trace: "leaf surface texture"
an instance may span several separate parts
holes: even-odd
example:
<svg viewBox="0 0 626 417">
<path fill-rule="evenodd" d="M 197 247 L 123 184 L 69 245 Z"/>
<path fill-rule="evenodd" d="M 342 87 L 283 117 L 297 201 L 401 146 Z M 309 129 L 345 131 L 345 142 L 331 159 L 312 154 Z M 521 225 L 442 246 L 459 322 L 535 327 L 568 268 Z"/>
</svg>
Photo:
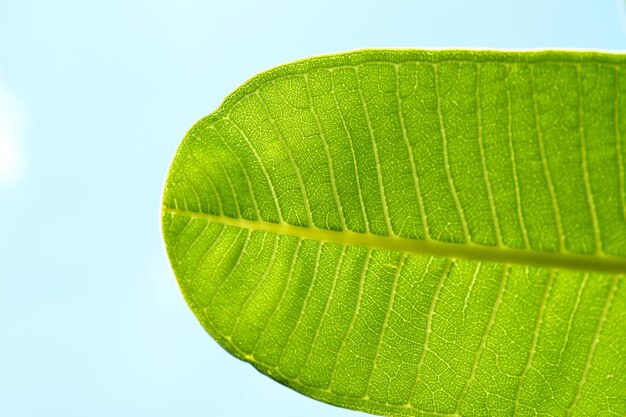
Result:
<svg viewBox="0 0 626 417">
<path fill-rule="evenodd" d="M 625 193 L 626 125 L 626 56 L 614 54 L 571 52 L 533 52 L 368 50 L 307 59 L 266 71 L 235 90 L 215 112 L 196 123 L 185 136 L 172 162 L 163 195 L 162 226 L 167 252 L 184 297 L 203 326 L 226 350 L 283 384 L 316 399 L 375 414 L 405 416 L 626 415 L 626 200 Z"/>
</svg>

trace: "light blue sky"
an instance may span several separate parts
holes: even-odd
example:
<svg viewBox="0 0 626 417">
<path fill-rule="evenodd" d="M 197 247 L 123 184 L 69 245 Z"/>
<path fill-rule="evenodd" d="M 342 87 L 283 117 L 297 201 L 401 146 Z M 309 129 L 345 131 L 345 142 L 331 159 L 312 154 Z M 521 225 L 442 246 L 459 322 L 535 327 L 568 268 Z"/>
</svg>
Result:
<svg viewBox="0 0 626 417">
<path fill-rule="evenodd" d="M 258 71 L 298 58 L 364 47 L 560 48 L 618 50 L 626 48 L 626 37 L 615 0 L 334 1 L 235 1 L 225 2 L 128 0 L 88 1 L 0 0 L 0 153 L 0 288 L 0 417 L 91 416 L 329 417 L 355 414 L 308 399 L 268 379 L 222 350 L 201 328 L 181 298 L 165 257 L 159 230 L 159 199 L 168 164 L 183 134 L 196 119 L 213 111 L 227 93 Z M 23 155 L 23 169 L 20 175 L 18 153 Z"/>
</svg>

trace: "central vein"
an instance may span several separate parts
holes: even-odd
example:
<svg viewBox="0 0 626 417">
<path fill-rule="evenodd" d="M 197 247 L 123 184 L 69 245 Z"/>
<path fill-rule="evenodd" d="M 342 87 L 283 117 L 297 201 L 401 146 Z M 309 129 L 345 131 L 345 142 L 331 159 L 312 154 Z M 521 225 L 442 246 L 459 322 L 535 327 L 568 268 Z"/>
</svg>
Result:
<svg viewBox="0 0 626 417">
<path fill-rule="evenodd" d="M 412 239 L 395 236 L 382 236 L 369 233 L 361 233 L 350 231 L 337 231 L 318 228 L 297 226 L 285 223 L 276 223 L 208 214 L 173 208 L 163 207 L 164 212 L 171 214 L 249 230 L 266 232 L 297 237 L 303 239 L 350 245 L 360 246 L 375 249 L 383 249 L 407 253 L 423 254 L 465 259 L 506 263 L 562 269 L 569 269 L 610 273 L 626 273 L 626 259 L 603 255 L 588 255 L 560 252 L 545 252 L 533 250 L 518 249 L 501 246 L 486 246 L 473 243 L 450 243 L 431 240 L 424 240 Z"/>
</svg>

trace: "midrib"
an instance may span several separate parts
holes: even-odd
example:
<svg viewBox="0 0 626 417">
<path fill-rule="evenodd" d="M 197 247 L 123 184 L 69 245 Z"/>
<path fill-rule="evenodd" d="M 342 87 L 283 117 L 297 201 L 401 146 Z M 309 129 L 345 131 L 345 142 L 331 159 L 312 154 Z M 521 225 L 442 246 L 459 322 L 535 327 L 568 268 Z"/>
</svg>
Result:
<svg viewBox="0 0 626 417">
<path fill-rule="evenodd" d="M 438 256 L 524 265 L 551 268 L 601 272 L 606 273 L 626 273 L 626 258 L 622 258 L 603 255 L 586 255 L 558 252 L 545 252 L 512 248 L 500 246 L 487 246 L 470 243 L 449 243 L 432 240 L 421 240 L 392 236 L 382 236 L 369 233 L 361 233 L 350 231 L 338 231 L 323 229 L 315 227 L 304 227 L 283 223 L 275 223 L 201 213 L 180 209 L 164 207 L 164 212 L 186 217 L 203 220 L 254 231 L 261 231 L 283 235 L 287 235 L 309 240 L 321 241 L 346 245 L 353 245 L 376 249 L 384 249 L 406 253 L 423 254 Z"/>
</svg>

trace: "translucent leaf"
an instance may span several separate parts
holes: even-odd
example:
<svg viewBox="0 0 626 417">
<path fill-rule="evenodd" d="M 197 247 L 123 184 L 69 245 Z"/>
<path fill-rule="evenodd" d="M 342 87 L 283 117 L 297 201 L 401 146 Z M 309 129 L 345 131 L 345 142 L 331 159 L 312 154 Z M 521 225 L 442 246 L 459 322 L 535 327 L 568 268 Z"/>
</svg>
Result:
<svg viewBox="0 0 626 417">
<path fill-rule="evenodd" d="M 321 401 L 376 414 L 401 416 L 626 415 L 626 196 L 624 175 L 626 155 L 626 55 L 573 52 L 528 52 L 368 50 L 302 60 L 266 71 L 240 86 L 218 110 L 193 125 L 177 150 L 166 181 L 162 209 L 163 234 L 170 260 L 184 297 L 203 326 L 226 350 L 283 384 Z"/>
</svg>

